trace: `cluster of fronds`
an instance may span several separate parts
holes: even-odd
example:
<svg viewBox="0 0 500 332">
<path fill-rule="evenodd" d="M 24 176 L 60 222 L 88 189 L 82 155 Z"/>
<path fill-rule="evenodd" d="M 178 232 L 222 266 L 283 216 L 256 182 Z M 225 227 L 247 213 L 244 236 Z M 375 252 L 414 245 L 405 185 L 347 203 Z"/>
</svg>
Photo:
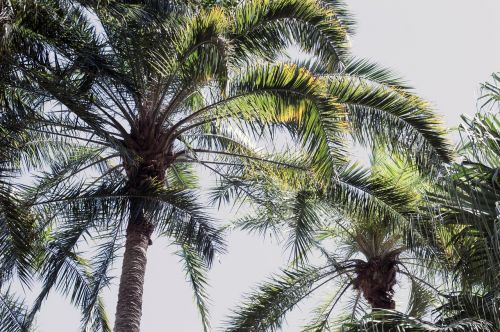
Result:
<svg viewBox="0 0 500 332">
<path fill-rule="evenodd" d="M 233 316 L 228 330 L 277 330 L 286 314 L 303 299 L 329 282 L 336 290 L 317 310 L 306 331 L 328 331 L 337 326 L 330 315 L 352 288 L 359 261 L 391 256 L 401 267 L 400 272 L 412 282 L 412 315 L 422 316 L 431 305 L 418 294 L 429 290 L 437 262 L 448 257 L 447 233 L 419 206 L 427 188 L 410 181 L 411 177 L 425 176 L 453 158 L 439 120 L 426 102 L 390 71 L 365 60 L 353 59 L 349 53 L 349 36 L 354 30 L 352 18 L 341 1 L 306 0 L 176 1 L 11 0 L 0 4 L 0 330 L 28 331 L 45 299 L 54 289 L 64 294 L 82 311 L 82 331 L 111 331 L 101 294 L 110 284 L 110 272 L 134 210 L 144 211 L 158 236 L 167 237 L 179 250 L 187 280 L 191 283 L 205 332 L 210 330 L 206 272 L 217 253 L 225 252 L 224 237 L 200 196 L 196 164 L 217 178 L 217 187 L 212 193 L 213 202 L 243 202 L 258 207 L 256 214 L 237 221 L 237 226 L 253 231 L 278 233 L 285 230 L 293 268 L 261 286 Z M 454 262 L 461 279 L 478 285 L 480 275 L 497 281 L 498 270 L 487 270 L 483 258 L 491 262 L 490 251 L 498 241 L 480 221 L 494 216 L 490 198 L 498 187 L 498 119 L 481 115 L 468 126 L 481 141 L 470 140 L 470 145 L 489 147 L 455 169 L 455 192 L 460 203 L 475 204 L 473 209 L 456 208 L 445 196 L 435 196 L 446 204 L 457 238 L 466 237 L 477 248 L 466 261 Z M 348 141 L 354 141 L 370 149 L 383 146 L 401 160 L 366 170 L 348 160 Z M 17 277 L 28 287 L 35 278 L 42 282 L 42 290 L 32 306 L 23 305 L 5 285 Z M 365 319 L 367 305 L 359 293 L 353 293 L 348 321 Z M 308 62 L 277 61 L 290 46 L 296 46 L 316 59 Z M 267 152 L 255 147 L 259 142 L 279 140 L 285 136 L 294 140 L 288 147 L 301 152 L 276 152 L 279 142 Z M 454 308 L 443 307 L 443 322 L 454 315 L 461 318 L 457 326 L 467 326 L 469 317 Z M 322 267 L 304 267 L 312 251 L 319 250 L 327 262 Z M 33 175 L 29 184 L 21 185 L 18 177 L 26 171 Z M 343 246 L 335 255 L 327 244 L 333 239 Z M 496 85 L 484 85 L 495 104 Z M 404 316 L 395 315 L 383 320 L 394 324 Z M 426 324 L 416 321 L 403 326 L 420 328 Z M 412 166 L 410 171 L 401 170 L 400 163 Z M 461 246 L 452 249 L 466 253 Z M 421 268 L 417 273 L 411 263 Z"/>
</svg>

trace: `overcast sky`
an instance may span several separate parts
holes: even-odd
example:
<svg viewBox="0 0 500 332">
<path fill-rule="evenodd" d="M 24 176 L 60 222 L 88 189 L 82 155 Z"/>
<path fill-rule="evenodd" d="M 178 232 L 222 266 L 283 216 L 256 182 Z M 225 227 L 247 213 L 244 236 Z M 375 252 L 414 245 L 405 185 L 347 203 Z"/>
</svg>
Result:
<svg viewBox="0 0 500 332">
<path fill-rule="evenodd" d="M 490 73 L 500 70 L 500 0 L 479 0 L 473 1 L 455 0 L 350 0 L 350 8 L 357 20 L 357 34 L 351 39 L 355 56 L 368 58 L 393 69 L 414 86 L 419 94 L 433 103 L 437 112 L 442 115 L 447 125 L 453 126 L 458 124 L 460 113 L 472 114 L 475 110 L 479 84 L 489 79 Z M 144 296 L 142 332 L 195 332 L 202 331 L 189 286 L 184 280 L 181 266 L 165 241 L 157 240 L 149 251 Z M 210 272 L 213 326 L 216 331 L 230 310 L 252 286 L 264 279 L 284 264 L 287 255 L 274 243 L 264 242 L 259 238 L 236 232 L 228 237 L 229 253 L 221 257 Z M 78 331 L 80 316 L 67 301 L 58 296 L 51 295 L 39 317 L 38 324 L 42 332 L 65 332 Z M 113 321 L 115 308 L 118 279 L 114 279 L 114 287 L 105 293 L 110 316 Z M 297 332 L 297 325 L 307 313 L 305 309 L 301 312 L 294 312 L 284 332 Z M 224 222 L 235 215 L 224 213 L 218 217 Z M 114 267 L 117 274 L 121 265 L 121 260 L 117 260 Z"/>
</svg>

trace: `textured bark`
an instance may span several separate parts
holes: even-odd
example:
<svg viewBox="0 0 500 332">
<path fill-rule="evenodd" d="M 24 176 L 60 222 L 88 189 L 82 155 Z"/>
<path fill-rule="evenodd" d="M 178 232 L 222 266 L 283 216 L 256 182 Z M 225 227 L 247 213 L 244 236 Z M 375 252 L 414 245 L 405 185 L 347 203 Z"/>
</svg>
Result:
<svg viewBox="0 0 500 332">
<path fill-rule="evenodd" d="M 151 234 L 151 226 L 146 223 L 137 224 L 132 222 L 128 227 L 121 275 L 115 321 L 114 332 L 139 332 L 142 312 L 142 300 L 144 280 L 147 258 L 146 256 Z"/>
<path fill-rule="evenodd" d="M 354 288 L 360 290 L 367 301 L 373 309 L 395 309 L 395 302 L 393 299 L 394 291 L 394 287 L 396 283 L 396 277 L 398 269 L 395 257 L 385 257 L 385 259 L 372 258 L 367 262 L 359 263 L 356 267 L 356 278 L 354 284 Z"/>
<path fill-rule="evenodd" d="M 150 209 L 154 209 L 145 199 L 130 198 L 130 218 L 128 226 L 122 270 L 119 289 L 114 332 L 139 332 L 142 312 L 142 298 L 145 272 L 147 261 L 146 257 L 148 246 L 152 244 L 150 237 L 154 228 L 150 221 Z M 135 158 L 123 158 L 123 165 L 126 171 L 128 179 L 128 192 L 132 197 L 145 195 L 159 185 L 165 186 L 165 172 L 172 160 L 172 148 L 157 142 L 164 141 L 164 134 L 160 129 L 156 130 L 154 119 L 150 117 L 148 111 L 142 111 L 137 126 L 132 128 L 130 136 L 126 138 L 125 145 Z"/>
</svg>

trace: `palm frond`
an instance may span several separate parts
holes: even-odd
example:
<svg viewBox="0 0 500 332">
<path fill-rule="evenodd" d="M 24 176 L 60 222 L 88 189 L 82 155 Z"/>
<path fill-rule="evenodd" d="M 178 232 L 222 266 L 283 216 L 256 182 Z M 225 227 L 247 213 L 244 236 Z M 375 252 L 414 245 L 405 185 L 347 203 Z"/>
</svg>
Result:
<svg viewBox="0 0 500 332">
<path fill-rule="evenodd" d="M 206 270 L 208 267 L 204 261 L 199 257 L 198 253 L 188 246 L 183 244 L 177 254 L 181 258 L 186 276 L 192 287 L 196 304 L 202 321 L 204 332 L 210 331 L 209 310 L 208 311 L 209 299 L 206 290 L 208 283 L 206 274 Z"/>
<path fill-rule="evenodd" d="M 411 151 L 410 158 L 414 158 L 414 162 L 421 167 L 429 169 L 431 165 L 436 165 L 443 161 L 447 162 L 451 161 L 451 149 L 445 138 L 441 122 L 431 110 L 428 104 L 415 95 L 405 90 L 382 84 L 377 84 L 360 77 L 340 74 L 329 78 L 329 91 L 347 110 L 353 137 L 362 144 L 387 146 L 391 151 L 402 154 L 406 151 Z"/>
<path fill-rule="evenodd" d="M 39 241 L 38 227 L 38 223 L 34 215 L 30 213 L 18 198 L 16 198 L 12 192 L 0 192 L 0 283 L 4 282 L 9 279 L 15 274 L 19 277 L 22 282 L 29 285 L 32 279 Z"/>
<path fill-rule="evenodd" d="M 82 329 L 98 332 L 104 331 L 109 332 L 112 330 L 108 320 L 100 294 L 96 294 L 95 290 L 91 284 L 91 278 L 88 263 L 82 258 L 70 251 L 65 253 L 65 247 L 58 247 L 58 244 L 51 244 L 51 248 L 47 248 L 47 255 L 44 263 L 42 267 L 43 283 L 43 287 L 34 304 L 30 312 L 28 321 L 31 323 L 42 304 L 54 286 L 64 295 L 69 297 L 72 303 L 81 309 L 84 314 L 82 321 Z M 71 243 L 67 243 L 66 248 L 70 247 Z"/>
<path fill-rule="evenodd" d="M 394 226 L 401 226 L 409 224 L 408 206 L 412 199 L 406 192 L 381 178 L 375 176 L 371 176 L 367 170 L 360 167 L 355 164 L 351 164 L 344 168 L 337 179 L 334 178 L 328 191 L 327 196 L 331 204 L 347 215 L 356 218 L 360 218 L 366 220 L 379 220 L 383 222 L 388 222 Z"/>
<path fill-rule="evenodd" d="M 332 316 L 334 310 L 339 302 L 343 297 L 344 293 L 352 286 L 352 282 L 344 281 L 333 293 L 333 295 L 328 295 L 328 300 L 314 310 L 313 317 L 310 323 L 303 327 L 301 331 L 306 332 L 315 332 L 330 331 L 334 324 L 332 324 L 332 320 L 335 320 Z"/>
<path fill-rule="evenodd" d="M 339 1 L 331 1 L 327 2 L 312 0 L 305 1 L 275 0 L 246 1 L 236 9 L 232 39 L 237 54 L 249 52 L 271 60 L 293 42 L 299 44 L 302 49 L 315 55 L 322 59 L 327 66 L 334 68 L 344 60 L 348 45 L 348 34 L 351 30 L 352 22 L 344 6 Z"/>
<path fill-rule="evenodd" d="M 483 320 L 498 328 L 500 325 L 499 307 L 500 309 L 500 298 L 496 292 L 494 291 L 484 294 L 465 291 L 460 293 L 454 292 L 447 297 L 446 302 L 435 310 L 439 317 L 439 321 L 444 324 L 448 324 L 465 319 L 472 319 Z"/>
<path fill-rule="evenodd" d="M 438 331 L 446 332 L 463 332 L 467 331 L 476 332 L 483 331 L 492 332 L 496 329 L 485 321 L 480 320 L 466 319 L 460 320 L 453 322 L 448 325 L 437 325 L 420 320 L 395 311 L 388 311 L 387 310 L 374 312 L 366 316 L 361 320 L 355 323 L 346 323 L 339 330 L 345 332 L 363 331 L 364 332 L 387 332 L 391 331 L 414 332 L 424 332 Z"/>
<path fill-rule="evenodd" d="M 423 318 L 428 313 L 429 309 L 432 305 L 434 298 L 433 292 L 426 287 L 416 279 L 411 279 L 411 289 L 409 303 L 406 313 L 409 316 L 419 318 Z"/>
<path fill-rule="evenodd" d="M 310 192 L 304 191 L 299 191 L 293 199 L 291 207 L 291 215 L 288 221 L 290 232 L 289 238 L 286 246 L 291 247 L 292 253 L 291 260 L 297 264 L 307 260 L 308 254 L 316 241 L 316 230 L 320 228 L 319 225 L 322 222 L 318 215 L 320 208 L 320 206 L 314 196 Z"/>
<path fill-rule="evenodd" d="M 257 291 L 249 295 L 243 305 L 237 308 L 234 314 L 230 318 L 226 331 L 256 330 L 261 331 L 276 331 L 281 327 L 284 315 L 298 304 L 297 303 L 307 296 L 326 281 L 330 281 L 328 271 L 320 268 L 309 267 L 290 271 L 284 271 L 282 274 L 275 277 L 269 282 L 262 284 Z M 320 285 L 312 286 L 316 283 Z"/>
<path fill-rule="evenodd" d="M 7 332 L 21 332 L 30 331 L 29 327 L 27 324 L 26 318 L 28 313 L 28 306 L 22 302 L 19 298 L 12 294 L 11 289 L 2 289 L 0 295 L 0 330 Z"/>
</svg>

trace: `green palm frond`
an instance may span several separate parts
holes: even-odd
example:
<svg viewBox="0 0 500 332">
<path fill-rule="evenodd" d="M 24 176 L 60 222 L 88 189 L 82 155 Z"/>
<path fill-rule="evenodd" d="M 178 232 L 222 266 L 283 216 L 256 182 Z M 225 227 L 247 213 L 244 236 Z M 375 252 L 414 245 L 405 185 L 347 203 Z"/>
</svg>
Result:
<svg viewBox="0 0 500 332">
<path fill-rule="evenodd" d="M 296 1 L 280 0 L 276 1 L 261 0 L 245 2 L 237 8 L 234 19 L 233 38 L 236 53 L 243 54 L 248 50 L 265 58 L 272 59 L 287 47 L 291 42 L 295 42 L 305 50 L 321 58 L 328 67 L 334 68 L 342 63 L 347 52 L 348 44 L 348 34 L 351 30 L 351 21 L 344 7 L 338 2 L 327 2 L 311 0 L 305 1 Z"/>
<path fill-rule="evenodd" d="M 397 91 L 403 92 L 407 90 L 411 89 L 403 79 L 388 69 L 366 59 L 352 58 L 346 66 L 340 73 L 343 76 L 360 78 L 367 82 L 372 82 L 372 83 L 392 88 Z"/>
<path fill-rule="evenodd" d="M 358 142 L 372 149 L 381 144 L 389 147 L 393 152 L 408 155 L 409 150 L 411 155 L 422 159 L 412 159 L 420 167 L 427 169 L 431 166 L 435 166 L 442 162 L 449 162 L 453 156 L 449 142 L 445 139 L 444 130 L 439 119 L 432 111 L 429 104 L 415 95 L 404 81 L 390 70 L 380 66 L 367 60 L 353 58 L 346 62 L 346 66 L 334 72 L 328 71 L 320 61 L 306 60 L 298 63 L 325 81 L 328 87 L 328 92 L 337 99 L 346 111 L 351 136 Z M 427 151 L 423 155 L 420 151 Z"/>
<path fill-rule="evenodd" d="M 281 64 L 277 65 L 258 65 L 250 67 L 241 75 L 231 80 L 228 84 L 228 90 L 225 97 L 196 111 L 191 115 L 178 122 L 173 128 L 186 126 L 178 131 L 182 133 L 198 125 L 226 118 L 236 121 L 255 122 L 263 126 L 284 126 L 295 133 L 315 162 L 318 171 L 328 176 L 342 155 L 342 136 L 345 125 L 343 119 L 344 115 L 334 98 L 325 94 L 325 85 L 307 71 L 292 65 Z"/>
<path fill-rule="evenodd" d="M 412 199 L 405 191 L 392 184 L 381 177 L 373 176 L 365 169 L 354 164 L 344 168 L 337 179 L 333 179 L 331 186 L 328 190 L 328 198 L 330 202 L 347 214 L 354 218 L 377 219 L 387 222 L 389 221 L 395 225 L 403 226 L 409 222 L 408 207 Z"/>
<path fill-rule="evenodd" d="M 26 210 L 21 201 L 11 192 L 0 192 L 0 267 L 0 282 L 4 282 L 12 277 L 13 274 L 17 275 L 25 284 L 29 284 L 32 278 L 36 256 L 38 250 L 37 246 L 39 241 L 38 226 L 38 222 L 33 214 Z"/>
<path fill-rule="evenodd" d="M 428 195 L 429 204 L 435 216 L 434 221 L 443 225 L 449 235 L 446 240 L 447 251 L 453 254 L 448 257 L 453 273 L 455 284 L 460 286 L 448 295 L 444 304 L 436 310 L 443 324 L 452 325 L 456 322 L 470 320 L 483 321 L 489 325 L 483 330 L 497 330 L 499 326 L 498 315 L 498 296 L 497 291 L 500 279 L 499 269 L 500 265 L 498 222 L 498 191 L 500 187 L 498 183 L 498 167 L 500 163 L 498 105 L 494 100 L 496 79 L 494 75 L 494 82 L 484 85 L 484 98 L 491 99 L 491 109 L 486 112 L 484 108 L 473 117 L 462 116 L 462 123 L 458 129 L 461 139 L 458 150 L 462 160 L 452 165 L 440 180 L 440 186 L 431 191 Z"/>
<path fill-rule="evenodd" d="M 291 216 L 288 221 L 290 230 L 289 238 L 286 245 L 291 248 L 292 253 L 291 260 L 297 264 L 307 260 L 307 255 L 316 242 L 315 230 L 317 230 L 321 221 L 318 215 L 320 212 L 320 206 L 314 196 L 310 192 L 300 191 L 293 198 Z"/>
<path fill-rule="evenodd" d="M 183 264 L 186 277 L 190 283 L 193 290 L 195 299 L 202 322 L 204 332 L 210 331 L 209 312 L 208 308 L 209 300 L 206 290 L 208 283 L 206 272 L 208 267 L 204 261 L 199 257 L 198 253 L 188 246 L 182 245 L 177 254 L 180 257 Z"/>
<path fill-rule="evenodd" d="M 488 172 L 488 168 L 495 168 L 498 164 L 498 159 L 500 155 L 500 143 L 498 138 L 500 134 L 500 121 L 498 113 L 492 112 L 483 114 L 479 113 L 473 118 L 462 116 L 463 123 L 459 128 L 459 132 L 462 138 L 461 144 L 458 151 L 467 159 L 464 162 L 466 166 L 470 163 L 470 168 L 477 167 L 479 170 Z"/>
<path fill-rule="evenodd" d="M 89 327 L 95 331 L 110 331 L 110 324 L 108 320 L 102 295 L 103 289 L 110 286 L 110 278 L 108 275 L 117 253 L 121 239 L 119 236 L 121 231 L 120 227 L 114 227 L 110 231 L 98 235 L 106 241 L 96 248 L 97 254 L 90 260 L 89 269 L 89 287 L 91 291 L 88 296 L 83 305 L 82 329 Z"/>
<path fill-rule="evenodd" d="M 481 87 L 483 92 L 481 98 L 479 99 L 486 99 L 486 100 L 482 106 L 483 108 L 488 105 L 492 105 L 492 107 L 493 107 L 499 103 L 500 99 L 500 89 L 499 85 L 500 79 L 500 74 L 497 72 L 492 74 L 492 80 L 493 81 L 484 83 Z"/>
<path fill-rule="evenodd" d="M 2 331 L 9 332 L 19 332 L 30 331 L 26 324 L 26 319 L 28 312 L 28 307 L 17 297 L 12 293 L 10 289 L 2 289 L 0 295 L 0 327 Z"/>
<path fill-rule="evenodd" d="M 327 300 L 321 305 L 314 310 L 313 317 L 310 323 L 303 327 L 301 331 L 306 332 L 313 332 L 331 331 L 331 329 L 335 324 L 335 318 L 331 316 L 333 316 L 333 311 L 338 307 L 337 305 L 342 298 L 343 300 L 344 293 L 352 286 L 352 282 L 349 282 L 348 279 L 343 281 L 340 286 L 333 292 L 332 291 L 333 295 L 329 295 Z"/>
<path fill-rule="evenodd" d="M 33 209 L 44 221 L 47 240 L 43 249 L 44 255 L 40 260 L 40 265 L 37 272 L 40 276 L 43 284 L 42 289 L 33 306 L 30 313 L 30 323 L 34 318 L 42 304 L 54 287 L 69 298 L 71 302 L 82 310 L 82 329 L 94 331 L 111 331 L 101 296 L 102 289 L 108 285 L 108 280 L 107 272 L 115 256 L 117 235 L 121 232 L 121 227 L 113 222 L 113 215 L 120 211 L 120 206 L 109 206 L 109 200 L 104 199 L 110 188 L 102 187 L 94 191 L 83 193 L 81 183 L 71 186 L 71 183 L 54 181 L 50 179 L 42 179 L 40 188 L 35 187 L 28 196 L 31 200 Z M 101 244 L 91 261 L 86 260 L 77 254 L 78 246 L 88 240 L 92 231 L 97 232 L 103 229 L 107 229 L 104 233 L 94 237 L 94 239 L 112 239 Z M 65 174 L 65 171 L 58 168 L 56 174 Z M 81 154 L 79 156 L 87 157 L 89 155 Z M 69 171 L 73 164 L 69 163 Z M 47 192 L 51 192 L 51 196 L 47 196 Z"/>
<path fill-rule="evenodd" d="M 458 258 L 454 263 L 458 276 L 462 275 L 463 283 L 471 286 L 479 283 L 487 287 L 496 287 L 499 281 L 498 267 L 500 266 L 499 235 L 497 230 L 498 226 L 498 192 L 500 188 L 497 174 L 500 161 L 500 152 L 498 139 L 499 121 L 495 113 L 479 114 L 472 119 L 464 118 L 464 122 L 460 129 L 463 139 L 459 152 L 463 155 L 464 159 L 461 164 L 454 164 L 443 184 L 440 191 L 434 192 L 429 195 L 430 202 L 440 205 L 441 209 L 440 219 L 450 230 L 452 237 L 449 244 L 456 252 Z"/>
<path fill-rule="evenodd" d="M 84 314 L 82 318 L 82 329 L 94 331 L 111 331 L 111 327 L 108 320 L 101 297 L 92 286 L 90 273 L 88 262 L 71 251 L 64 251 L 68 248 L 71 248 L 77 236 L 69 238 L 67 243 L 52 243 L 47 250 L 47 254 L 41 272 L 43 279 L 43 287 L 41 291 L 30 310 L 29 321 L 31 323 L 42 304 L 52 289 L 54 287 L 64 295 L 69 297 L 72 303 L 77 307 L 81 309 Z"/>
<path fill-rule="evenodd" d="M 324 279 L 330 277 L 327 270 L 319 268 L 310 267 L 289 271 L 284 271 L 282 275 L 274 277 L 270 282 L 262 284 L 256 292 L 248 296 L 244 304 L 236 309 L 235 313 L 230 318 L 226 331 L 240 331 L 244 330 L 271 331 L 276 331 L 281 327 L 284 315 L 295 307 L 297 303 L 319 287 L 316 283 L 325 283 Z"/>
<path fill-rule="evenodd" d="M 417 319 L 395 311 L 384 311 L 372 312 L 356 323 L 347 323 L 340 327 L 339 331 L 346 332 L 362 331 L 365 332 L 387 332 L 391 331 L 416 332 L 429 332 L 433 331 L 452 332 L 463 332 L 468 331 L 475 332 L 484 331 L 491 332 L 496 331 L 494 327 L 486 321 L 469 319 L 458 320 L 447 325 L 438 325 Z"/>
<path fill-rule="evenodd" d="M 157 210 L 155 218 L 157 232 L 162 236 L 166 236 L 175 239 L 176 243 L 189 246 L 194 249 L 203 259 L 210 266 L 216 254 L 221 253 L 225 251 L 225 243 L 222 237 L 221 230 L 213 226 L 213 219 L 203 212 L 203 207 L 194 200 L 194 193 L 186 190 L 181 191 L 171 190 L 145 198 L 161 204 Z"/>
<path fill-rule="evenodd" d="M 411 291 L 410 295 L 409 304 L 406 313 L 409 316 L 419 318 L 423 318 L 428 312 L 433 303 L 435 295 L 433 293 L 430 289 L 415 279 L 411 279 Z"/>
<path fill-rule="evenodd" d="M 445 324 L 449 324 L 464 319 L 472 319 L 485 320 L 497 328 L 500 326 L 500 318 L 499 314 L 500 298 L 495 291 L 483 294 L 471 292 L 467 292 L 456 293 L 456 292 L 449 295 L 446 302 L 441 306 L 435 309 L 440 319 Z"/>
<path fill-rule="evenodd" d="M 353 137 L 362 144 L 371 145 L 387 145 L 390 150 L 402 154 L 406 151 L 413 151 L 409 156 L 420 166 L 427 167 L 437 164 L 442 161 L 447 162 L 451 161 L 451 149 L 444 136 L 440 121 L 432 112 L 428 104 L 415 95 L 405 90 L 382 84 L 375 83 L 360 77 L 341 75 L 329 78 L 329 91 L 332 95 L 337 97 L 338 102 L 344 105 L 347 110 Z"/>
</svg>

